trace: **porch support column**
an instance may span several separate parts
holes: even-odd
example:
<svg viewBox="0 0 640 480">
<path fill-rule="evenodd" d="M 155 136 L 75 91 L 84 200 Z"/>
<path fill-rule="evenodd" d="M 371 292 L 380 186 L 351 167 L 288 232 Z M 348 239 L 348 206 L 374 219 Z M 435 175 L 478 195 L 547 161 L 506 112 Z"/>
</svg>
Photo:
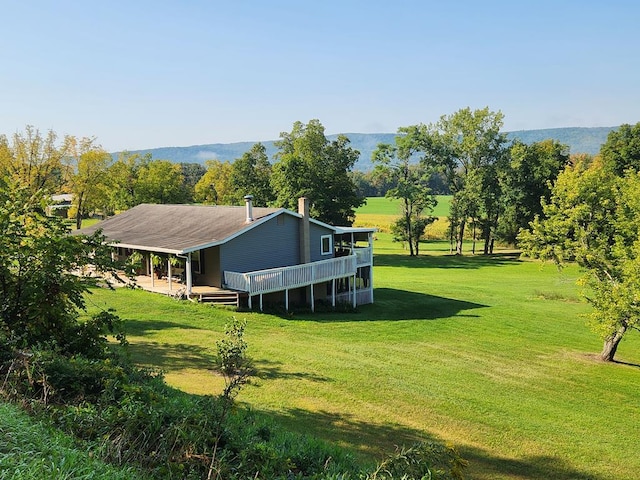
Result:
<svg viewBox="0 0 640 480">
<path fill-rule="evenodd" d="M 289 310 L 289 290 L 287 289 L 285 289 L 285 309 L 287 313 Z"/>
<path fill-rule="evenodd" d="M 263 296 L 262 292 L 259 296 L 260 310 L 262 313 L 263 309 Z"/>
<path fill-rule="evenodd" d="M 153 266 L 152 257 L 150 252 L 149 257 L 149 269 L 151 277 L 151 284 L 152 288 L 155 288 L 155 274 Z"/>
<path fill-rule="evenodd" d="M 252 308 L 252 296 L 253 295 L 249 294 L 248 299 L 248 307 L 250 311 Z"/>
<path fill-rule="evenodd" d="M 191 295 L 192 291 L 192 270 L 191 259 L 191 255 L 190 253 L 186 255 L 186 266 L 185 264 L 186 272 L 186 289 L 187 289 L 186 293 L 188 296 Z"/>
<path fill-rule="evenodd" d="M 167 261 L 168 282 L 168 286 L 170 293 L 172 290 L 172 276 L 171 263 L 169 259 Z"/>
<path fill-rule="evenodd" d="M 369 265 L 370 265 L 369 270 L 369 284 L 371 303 L 375 302 L 374 301 L 373 294 L 373 233 L 369 232 L 368 236 L 370 252 Z"/>
</svg>

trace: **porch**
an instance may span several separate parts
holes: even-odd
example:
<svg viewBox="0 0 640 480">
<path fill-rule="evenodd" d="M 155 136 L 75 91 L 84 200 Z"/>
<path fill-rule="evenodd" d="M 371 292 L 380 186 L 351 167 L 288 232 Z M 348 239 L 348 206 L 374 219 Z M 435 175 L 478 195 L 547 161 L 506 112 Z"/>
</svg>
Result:
<svg viewBox="0 0 640 480">
<path fill-rule="evenodd" d="M 174 279 L 169 280 L 166 276 L 160 279 L 145 275 L 140 275 L 136 277 L 136 285 L 146 291 L 158 293 L 176 298 L 188 298 L 195 301 L 212 303 L 239 307 L 243 298 L 247 296 L 245 293 L 212 286 L 191 286 L 191 293 L 187 293 L 187 286 L 179 281 Z"/>
</svg>

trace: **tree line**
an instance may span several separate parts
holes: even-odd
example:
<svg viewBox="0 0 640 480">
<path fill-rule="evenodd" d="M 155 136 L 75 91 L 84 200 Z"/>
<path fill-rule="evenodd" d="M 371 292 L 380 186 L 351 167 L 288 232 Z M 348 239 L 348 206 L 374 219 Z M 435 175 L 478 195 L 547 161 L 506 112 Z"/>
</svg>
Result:
<svg viewBox="0 0 640 480">
<path fill-rule="evenodd" d="M 44 134 L 31 126 L 12 136 L 0 135 L 0 168 L 18 183 L 26 186 L 34 192 L 44 189 L 51 193 L 73 193 L 73 206 L 71 213 L 79 229 L 82 219 L 95 212 L 107 215 L 144 203 L 195 203 L 229 205 L 242 205 L 244 196 L 251 193 L 256 206 L 275 206 L 295 209 L 298 197 L 307 196 L 311 201 L 311 215 L 330 224 L 351 225 L 355 216 L 355 209 L 364 202 L 350 174 L 359 155 L 358 151 L 350 147 L 346 135 L 330 141 L 326 138 L 324 128 L 318 120 L 311 120 L 306 124 L 296 121 L 291 132 L 283 132 L 277 144 L 279 149 L 272 164 L 262 143 L 256 144 L 240 158 L 232 162 L 209 160 L 204 165 L 188 163 L 175 164 L 167 160 L 152 159 L 151 155 L 123 152 L 115 159 L 92 138 L 78 138 L 67 135 L 60 139 L 52 130 Z"/>
</svg>

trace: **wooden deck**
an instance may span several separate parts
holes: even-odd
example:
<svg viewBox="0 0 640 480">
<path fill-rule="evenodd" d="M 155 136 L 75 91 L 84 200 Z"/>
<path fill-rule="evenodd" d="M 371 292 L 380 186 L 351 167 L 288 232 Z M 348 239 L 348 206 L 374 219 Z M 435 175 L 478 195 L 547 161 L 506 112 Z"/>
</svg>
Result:
<svg viewBox="0 0 640 480">
<path fill-rule="evenodd" d="M 213 286 L 192 286 L 191 293 L 189 299 L 201 302 L 205 302 L 228 305 L 240 306 L 241 299 L 246 297 L 246 295 L 236 291 L 228 290 Z M 163 294 L 177 298 L 186 298 L 186 285 L 174 279 L 171 283 L 165 278 L 159 279 L 155 278 L 153 279 L 149 276 L 141 275 L 136 278 L 136 285 L 146 291 Z"/>
</svg>

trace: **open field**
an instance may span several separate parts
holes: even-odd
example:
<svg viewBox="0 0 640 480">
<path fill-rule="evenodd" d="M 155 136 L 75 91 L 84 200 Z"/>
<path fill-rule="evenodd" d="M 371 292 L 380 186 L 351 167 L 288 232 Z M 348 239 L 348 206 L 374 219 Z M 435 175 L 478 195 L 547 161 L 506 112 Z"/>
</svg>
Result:
<svg viewBox="0 0 640 480">
<path fill-rule="evenodd" d="M 358 313 L 279 316 L 229 310 L 177 301 L 149 293 L 120 289 L 115 292 L 99 289 L 90 299 L 94 307 L 112 305 L 126 321 L 133 358 L 143 364 L 163 368 L 170 383 L 194 394 L 220 393 L 221 381 L 213 372 L 216 339 L 221 338 L 224 324 L 234 315 L 248 320 L 246 336 L 257 374 L 238 399 L 294 429 L 344 445 L 367 460 L 376 460 L 382 452 L 418 439 L 435 439 L 456 444 L 470 463 L 468 477 L 476 479 L 635 479 L 640 466 L 636 450 L 639 443 L 640 339 L 632 334 L 621 345 L 618 364 L 604 364 L 593 359 L 601 345 L 580 316 L 589 307 L 578 298 L 575 280 L 579 272 L 572 267 L 559 274 L 555 268 L 519 259 L 513 252 L 504 251 L 492 256 L 448 256 L 448 243 L 426 243 L 421 249 L 429 254 L 411 259 L 382 232 L 375 243 L 375 304 L 360 308 Z"/>
<path fill-rule="evenodd" d="M 368 197 L 366 204 L 356 210 L 356 221 L 354 226 L 371 227 L 377 227 L 379 231 L 389 233 L 391 224 L 400 216 L 400 201 L 396 199 L 392 199 L 384 197 Z M 446 218 L 449 212 L 451 196 L 440 195 L 436 197 L 438 203 L 431 215 L 438 217 L 437 221 L 426 229 L 425 238 L 429 239 L 446 238 L 446 233 L 448 225 Z"/>
</svg>

